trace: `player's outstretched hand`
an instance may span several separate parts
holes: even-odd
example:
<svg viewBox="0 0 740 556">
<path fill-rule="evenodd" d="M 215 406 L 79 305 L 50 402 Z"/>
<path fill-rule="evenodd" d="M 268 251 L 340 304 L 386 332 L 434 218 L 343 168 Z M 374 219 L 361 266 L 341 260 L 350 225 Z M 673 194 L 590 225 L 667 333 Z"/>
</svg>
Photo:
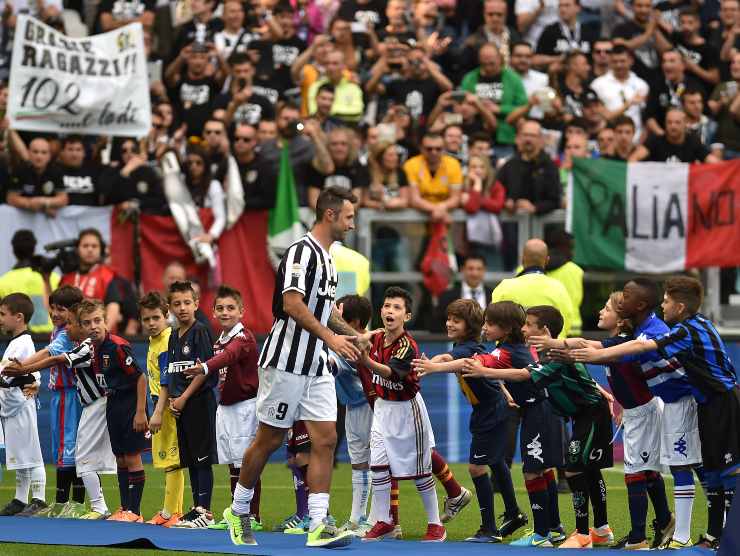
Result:
<svg viewBox="0 0 740 556">
<path fill-rule="evenodd" d="M 136 411 L 133 421 L 133 428 L 135 432 L 144 432 L 147 430 L 148 426 L 146 412 L 144 411 Z"/>
<path fill-rule="evenodd" d="M 547 326 L 544 327 L 545 332 L 544 334 L 535 336 L 531 336 L 527 339 L 527 343 L 531 346 L 535 347 L 539 351 L 540 351 L 557 347 L 558 341 L 553 339 Z M 562 341 L 558 344 L 562 345 Z"/>
<path fill-rule="evenodd" d="M 435 373 L 434 367 L 436 366 L 427 358 L 426 354 L 422 354 L 420 358 L 414 359 L 411 364 L 413 370 L 417 372 L 420 377 Z"/>
<path fill-rule="evenodd" d="M 160 412 L 155 411 L 150 419 L 149 424 L 149 429 L 153 434 L 157 434 L 161 430 L 162 420 L 162 416 Z"/>
<path fill-rule="evenodd" d="M 184 370 L 183 373 L 191 377 L 198 376 L 196 375 L 204 374 L 203 364 L 198 359 L 194 365 Z"/>
<path fill-rule="evenodd" d="M 461 372 L 462 375 L 469 378 L 481 377 L 485 376 L 484 369 L 482 362 L 476 359 L 472 358 L 467 358 L 463 360 L 463 366 Z"/>
<path fill-rule="evenodd" d="M 598 362 L 598 356 L 600 351 L 603 351 L 590 346 L 579 348 L 578 349 L 570 350 L 570 354 L 575 361 L 580 362 Z"/>
<path fill-rule="evenodd" d="M 347 360 L 354 361 L 358 360 L 362 353 L 356 344 L 358 340 L 357 336 L 351 336 L 334 334 L 327 343 L 329 348 L 336 353 Z"/>
</svg>

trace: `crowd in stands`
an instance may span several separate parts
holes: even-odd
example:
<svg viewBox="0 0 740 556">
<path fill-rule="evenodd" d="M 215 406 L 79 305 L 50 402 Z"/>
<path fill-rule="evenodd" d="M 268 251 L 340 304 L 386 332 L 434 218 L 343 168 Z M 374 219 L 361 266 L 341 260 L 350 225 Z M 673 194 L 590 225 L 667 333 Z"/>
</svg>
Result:
<svg viewBox="0 0 740 556">
<path fill-rule="evenodd" d="M 144 25 L 152 103 L 152 127 L 147 137 L 115 139 L 85 135 L 49 136 L 9 129 L 7 118 L 1 122 L 0 196 L 7 205 L 53 217 L 65 205 L 112 205 L 156 215 L 170 214 L 157 161 L 168 151 L 176 151 L 194 203 L 213 210 L 214 222 L 198 241 L 214 244 L 223 231 L 226 217 L 223 184 L 230 154 L 237 162 L 244 192 L 246 212 L 274 208 L 281 149 L 287 144 L 300 205 L 313 207 L 322 188 L 338 186 L 354 190 L 362 207 L 388 211 L 410 208 L 426 213 L 432 222 L 450 223 L 450 211 L 460 208 L 470 214 L 457 252 L 462 255 L 483 251 L 492 267 L 491 253 L 515 254 L 508 229 L 495 215 L 521 213 L 542 215 L 564 206 L 564 192 L 574 157 L 671 162 L 711 162 L 740 157 L 740 2 L 736 0 L 244 0 L 129 0 L 41 1 L 4 4 L 0 42 L 0 76 L 8 78 L 16 14 L 25 11 L 59 28 L 63 9 L 78 9 L 91 34 L 107 31 L 137 20 Z M 399 270 L 412 263 L 397 230 L 380 226 L 373 260 L 376 269 Z M 0 111 L 6 112 L 7 84 L 0 89 Z"/>
</svg>

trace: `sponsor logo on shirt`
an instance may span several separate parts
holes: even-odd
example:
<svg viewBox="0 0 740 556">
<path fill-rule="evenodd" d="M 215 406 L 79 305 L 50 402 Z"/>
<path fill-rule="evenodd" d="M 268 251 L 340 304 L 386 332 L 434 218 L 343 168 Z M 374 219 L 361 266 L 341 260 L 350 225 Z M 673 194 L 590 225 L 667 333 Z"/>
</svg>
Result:
<svg viewBox="0 0 740 556">
<path fill-rule="evenodd" d="M 385 388 L 396 391 L 402 391 L 404 388 L 403 383 L 391 381 L 376 374 L 373 374 L 373 384 L 378 384 Z"/>
</svg>

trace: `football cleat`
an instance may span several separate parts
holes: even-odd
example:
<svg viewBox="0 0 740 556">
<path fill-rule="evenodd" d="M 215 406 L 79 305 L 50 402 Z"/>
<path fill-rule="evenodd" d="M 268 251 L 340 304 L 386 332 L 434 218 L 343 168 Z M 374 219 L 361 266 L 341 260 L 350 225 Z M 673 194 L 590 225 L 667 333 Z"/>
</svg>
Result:
<svg viewBox="0 0 740 556">
<path fill-rule="evenodd" d="M 454 519 L 456 515 L 470 503 L 472 499 L 472 493 L 464 487 L 461 487 L 461 494 L 454 498 L 445 498 L 443 506 L 443 511 L 441 518 L 442 523 L 446 523 Z"/>
<path fill-rule="evenodd" d="M 525 535 L 516 540 L 509 543 L 510 546 L 527 547 L 554 547 L 548 536 L 542 536 L 531 530 L 525 533 Z"/>
<path fill-rule="evenodd" d="M 306 547 L 329 548 L 335 548 L 344 547 L 350 545 L 355 535 L 349 531 L 340 532 L 335 525 L 331 523 L 331 520 L 327 517 L 312 531 L 308 531 L 306 543 Z"/>
<path fill-rule="evenodd" d="M 239 515 L 234 514 L 230 506 L 223 511 L 223 518 L 227 523 L 230 537 L 233 544 L 238 545 L 257 545 L 253 532 L 251 530 L 251 520 L 249 514 Z"/>
</svg>

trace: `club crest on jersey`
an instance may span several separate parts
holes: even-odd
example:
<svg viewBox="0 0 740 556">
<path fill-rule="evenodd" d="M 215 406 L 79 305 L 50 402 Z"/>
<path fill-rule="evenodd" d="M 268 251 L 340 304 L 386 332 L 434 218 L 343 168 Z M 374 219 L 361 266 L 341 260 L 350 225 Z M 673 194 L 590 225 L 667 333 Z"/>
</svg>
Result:
<svg viewBox="0 0 740 556">
<path fill-rule="evenodd" d="M 185 344 L 182 349 L 182 353 L 185 355 L 187 355 L 190 353 L 191 349 L 189 345 L 187 344 Z"/>
<path fill-rule="evenodd" d="M 103 354 L 102 357 L 102 367 L 105 369 L 109 368 L 110 364 L 110 356 L 107 354 Z"/>
</svg>

